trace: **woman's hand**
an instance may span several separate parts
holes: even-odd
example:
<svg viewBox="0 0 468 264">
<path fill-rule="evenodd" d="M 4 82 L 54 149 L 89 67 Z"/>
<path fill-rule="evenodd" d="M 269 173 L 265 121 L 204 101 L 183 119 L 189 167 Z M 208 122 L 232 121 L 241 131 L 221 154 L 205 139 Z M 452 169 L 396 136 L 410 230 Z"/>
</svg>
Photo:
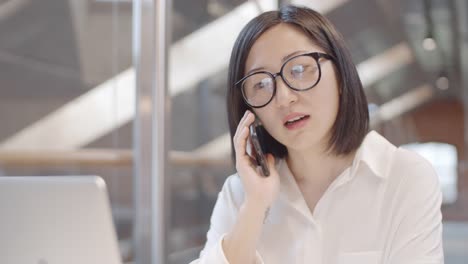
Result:
<svg viewBox="0 0 468 264">
<path fill-rule="evenodd" d="M 246 112 L 240 121 L 233 139 L 236 158 L 236 169 L 244 186 L 245 194 L 244 206 L 253 207 L 266 211 L 278 196 L 280 183 L 278 173 L 275 166 L 275 159 L 272 154 L 267 154 L 266 156 L 268 167 L 270 171 L 270 175 L 266 178 L 261 172 L 261 168 L 256 165 L 255 159 L 249 156 L 246 150 L 249 138 L 249 126 L 254 122 L 255 118 L 254 114 L 247 110 Z"/>
</svg>

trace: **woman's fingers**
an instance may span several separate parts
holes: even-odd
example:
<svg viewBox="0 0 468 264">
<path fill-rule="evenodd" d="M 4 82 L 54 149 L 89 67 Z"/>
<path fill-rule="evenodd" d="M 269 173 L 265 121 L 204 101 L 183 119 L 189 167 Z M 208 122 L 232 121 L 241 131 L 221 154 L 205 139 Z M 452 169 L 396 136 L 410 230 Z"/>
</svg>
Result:
<svg viewBox="0 0 468 264">
<path fill-rule="evenodd" d="M 266 157 L 267 161 L 267 164 L 271 167 L 273 166 L 274 168 L 275 163 L 275 159 L 273 155 L 269 153 L 268 153 Z"/>
<path fill-rule="evenodd" d="M 275 172 L 276 174 L 275 158 L 271 153 L 267 153 L 269 154 L 266 154 L 267 164 L 270 171 L 271 172 Z"/>
<path fill-rule="evenodd" d="M 251 139 L 249 136 L 246 141 L 246 152 L 249 157 L 253 158 L 255 157 L 254 154 L 253 148 L 252 144 Z"/>
<path fill-rule="evenodd" d="M 248 137 L 248 133 L 249 131 L 248 126 L 253 123 L 254 119 L 254 115 L 250 112 L 246 110 L 246 113 L 238 125 L 236 133 L 234 137 L 235 148 L 236 154 L 244 155 L 246 150 L 246 144 L 245 142 Z"/>
<path fill-rule="evenodd" d="M 238 159 L 239 159 L 245 156 L 246 152 L 246 143 L 249 132 L 248 128 L 246 127 L 244 127 L 241 131 L 239 135 L 236 140 L 236 155 Z"/>
<path fill-rule="evenodd" d="M 236 166 L 239 171 L 246 169 L 248 167 L 252 168 L 254 163 L 252 163 L 251 158 L 247 153 L 247 144 L 249 137 L 249 128 L 248 126 L 254 122 L 255 118 L 254 114 L 248 111 L 241 120 L 238 126 L 236 134 L 234 138 L 234 144 L 236 159 Z"/>
<path fill-rule="evenodd" d="M 247 110 L 244 114 L 239 123 L 237 127 L 235 135 L 238 135 L 243 127 L 244 122 L 250 111 Z"/>
</svg>

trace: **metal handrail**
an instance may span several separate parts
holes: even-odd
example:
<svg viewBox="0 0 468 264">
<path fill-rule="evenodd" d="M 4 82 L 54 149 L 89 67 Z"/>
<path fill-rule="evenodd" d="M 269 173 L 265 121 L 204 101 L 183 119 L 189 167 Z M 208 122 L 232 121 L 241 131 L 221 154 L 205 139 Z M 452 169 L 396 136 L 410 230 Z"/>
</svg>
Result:
<svg viewBox="0 0 468 264">
<path fill-rule="evenodd" d="M 133 152 L 129 149 L 81 149 L 79 150 L 0 150 L 0 166 L 52 166 L 71 165 L 94 166 L 133 166 Z M 196 154 L 190 152 L 174 151 L 170 151 L 169 158 L 171 165 L 180 166 L 194 166 L 217 167 L 228 167 L 232 165 L 230 157 L 214 157 L 206 155 Z"/>
</svg>

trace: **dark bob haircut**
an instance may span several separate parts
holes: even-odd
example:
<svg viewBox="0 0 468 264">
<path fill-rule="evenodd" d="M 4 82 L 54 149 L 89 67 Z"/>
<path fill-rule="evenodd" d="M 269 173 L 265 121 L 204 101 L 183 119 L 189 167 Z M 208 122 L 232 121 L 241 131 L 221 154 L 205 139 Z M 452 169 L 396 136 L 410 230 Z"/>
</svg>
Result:
<svg viewBox="0 0 468 264">
<path fill-rule="evenodd" d="M 276 11 L 271 11 L 263 13 L 251 20 L 240 33 L 235 43 L 231 54 L 228 77 L 227 108 L 233 155 L 235 160 L 233 141 L 232 141 L 238 125 L 245 111 L 252 110 L 243 100 L 241 89 L 234 84 L 244 76 L 247 57 L 255 41 L 267 30 L 279 24 L 284 23 L 295 26 L 301 30 L 318 46 L 334 58 L 333 62 L 336 70 L 340 93 L 338 115 L 330 132 L 327 152 L 334 155 L 346 155 L 357 149 L 361 144 L 369 129 L 369 115 L 366 97 L 356 68 L 342 36 L 326 18 L 317 12 L 308 8 L 288 5 L 283 7 Z M 277 158 L 284 158 L 287 154 L 286 147 L 273 138 L 268 132 L 264 130 L 261 139 L 266 152 L 271 153 Z"/>
</svg>

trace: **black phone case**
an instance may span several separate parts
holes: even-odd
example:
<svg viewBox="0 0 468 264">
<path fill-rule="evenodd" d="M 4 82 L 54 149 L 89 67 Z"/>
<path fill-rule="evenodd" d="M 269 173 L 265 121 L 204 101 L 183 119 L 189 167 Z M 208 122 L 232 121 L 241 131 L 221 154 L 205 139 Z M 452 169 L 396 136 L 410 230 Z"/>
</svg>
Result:
<svg viewBox="0 0 468 264">
<path fill-rule="evenodd" d="M 261 167 L 263 175 L 265 176 L 269 176 L 270 174 L 267 163 L 266 158 L 261 145 L 260 142 L 258 130 L 259 126 L 257 119 L 250 127 L 250 131 L 251 141 L 253 145 L 255 153 L 255 157 L 258 165 Z"/>
</svg>

